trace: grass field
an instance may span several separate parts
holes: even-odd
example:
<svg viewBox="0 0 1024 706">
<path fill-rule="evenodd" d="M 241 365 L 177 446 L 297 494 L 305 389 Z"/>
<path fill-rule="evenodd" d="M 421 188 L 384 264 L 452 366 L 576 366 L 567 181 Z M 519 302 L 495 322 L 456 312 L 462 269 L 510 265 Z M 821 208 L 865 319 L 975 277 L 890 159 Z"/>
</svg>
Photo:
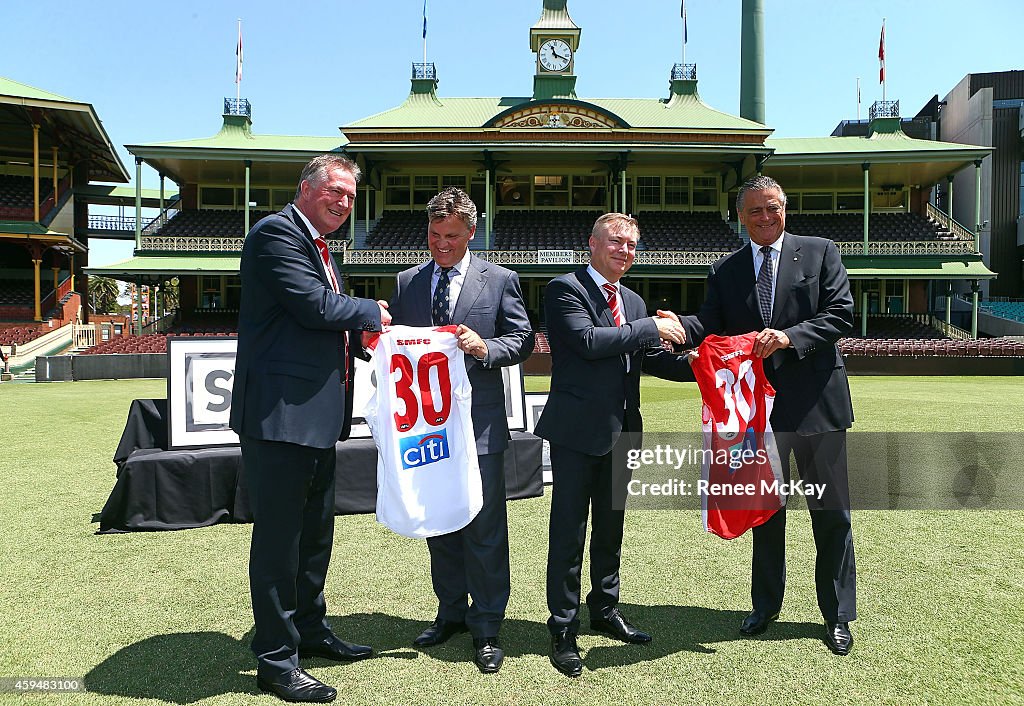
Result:
<svg viewBox="0 0 1024 706">
<path fill-rule="evenodd" d="M 741 639 L 736 628 L 749 606 L 750 534 L 729 543 L 704 533 L 697 511 L 629 512 L 623 558 L 623 608 L 632 621 L 655 634 L 650 646 L 627 646 L 585 630 L 579 639 L 586 667 L 580 680 L 568 680 L 548 665 L 543 581 L 549 501 L 543 498 L 509 503 L 513 590 L 502 638 L 508 657 L 499 675 L 483 676 L 471 665 L 471 640 L 462 634 L 441 647 L 417 652 L 410 641 L 434 614 L 425 544 L 391 534 L 369 516 L 339 517 L 327 597 L 331 622 L 342 637 L 376 646 L 378 658 L 350 665 L 310 661 L 310 672 L 340 689 L 339 704 L 475 704 L 992 703 L 1024 703 L 1024 620 L 1020 606 L 1024 588 L 1024 511 L 858 511 L 854 515 L 860 593 L 853 654 L 835 658 L 823 645 L 813 586 L 813 552 L 807 513 L 789 514 L 789 582 L 781 621 L 759 639 Z M 270 704 L 279 702 L 256 691 L 249 641 L 252 628 L 246 569 L 250 526 L 224 525 L 188 531 L 97 536 L 95 518 L 115 482 L 111 459 L 132 398 L 165 396 L 164 380 L 0 385 L 1 566 L 0 677 L 83 677 L 90 693 L 31 696 L 0 694 L 0 703 L 125 704 L 151 703 Z M 862 378 L 852 379 L 858 430 L 1019 431 L 1024 414 L 1024 381 L 1010 378 Z M 696 387 L 646 379 L 643 408 L 650 431 L 695 429 L 700 419 Z M 546 378 L 527 378 L 528 390 L 544 390 Z"/>
</svg>

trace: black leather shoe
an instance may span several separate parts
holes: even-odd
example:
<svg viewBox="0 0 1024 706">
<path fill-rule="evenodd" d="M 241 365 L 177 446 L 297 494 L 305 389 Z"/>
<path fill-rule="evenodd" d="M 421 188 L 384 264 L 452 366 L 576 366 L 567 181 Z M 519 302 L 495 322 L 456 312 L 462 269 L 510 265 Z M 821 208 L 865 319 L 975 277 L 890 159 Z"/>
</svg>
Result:
<svg viewBox="0 0 1024 706">
<path fill-rule="evenodd" d="M 853 645 L 853 638 L 848 623 L 825 623 L 826 628 L 825 641 L 830 650 L 837 655 L 844 656 L 849 654 Z"/>
<path fill-rule="evenodd" d="M 643 644 L 652 641 L 650 635 L 636 628 L 626 620 L 618 609 L 613 608 L 603 617 L 591 619 L 590 625 L 593 630 L 607 634 L 623 642 L 634 644 Z"/>
<path fill-rule="evenodd" d="M 740 628 L 740 633 L 746 636 L 754 636 L 765 632 L 769 624 L 777 620 L 779 616 L 779 612 L 769 615 L 754 610 L 743 619 Z"/>
<path fill-rule="evenodd" d="M 570 677 L 575 678 L 581 675 L 583 666 L 576 640 L 576 635 L 568 628 L 564 628 L 552 635 L 552 645 L 549 659 L 552 665 L 560 672 Z"/>
<path fill-rule="evenodd" d="M 419 647 L 426 647 L 433 646 L 444 643 L 453 636 L 468 631 L 465 622 L 459 621 L 450 621 L 438 618 L 429 626 L 413 641 L 413 645 Z"/>
<path fill-rule="evenodd" d="M 292 671 L 284 674 L 274 679 L 265 679 L 257 675 L 257 684 L 259 689 L 265 692 L 272 693 L 286 702 L 303 703 L 328 703 L 334 701 L 337 695 L 336 689 L 326 685 L 300 668 L 296 668 Z"/>
<path fill-rule="evenodd" d="M 368 658 L 372 656 L 372 648 L 368 646 L 353 644 L 340 639 L 336 635 L 332 635 L 314 643 L 304 643 L 299 645 L 298 652 L 300 658 L 317 657 L 337 661 L 354 661 Z"/>
<path fill-rule="evenodd" d="M 484 638 L 474 639 L 475 656 L 474 661 L 481 672 L 486 674 L 495 673 L 499 670 L 503 662 L 504 654 L 499 644 L 497 637 Z"/>
</svg>

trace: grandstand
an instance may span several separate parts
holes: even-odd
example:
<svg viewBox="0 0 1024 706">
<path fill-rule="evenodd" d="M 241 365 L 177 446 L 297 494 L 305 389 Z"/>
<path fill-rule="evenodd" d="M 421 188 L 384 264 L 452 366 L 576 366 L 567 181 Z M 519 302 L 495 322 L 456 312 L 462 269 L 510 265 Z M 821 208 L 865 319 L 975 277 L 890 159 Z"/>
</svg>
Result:
<svg viewBox="0 0 1024 706">
<path fill-rule="evenodd" d="M 940 340 L 947 335 L 977 336 L 961 306 L 943 310 L 951 282 L 970 289 L 995 276 L 980 256 L 977 234 L 951 218 L 938 198 L 942 185 L 959 174 L 975 175 L 989 148 L 931 140 L 921 118 L 912 122 L 912 137 L 902 130 L 898 101 L 876 104 L 855 135 L 778 139 L 756 114 L 733 115 L 708 105 L 699 97 L 696 65 L 677 64 L 668 72 L 668 96 L 648 98 L 585 98 L 577 95 L 573 60 L 564 71 L 547 71 L 538 61 L 532 95 L 466 98 L 442 96 L 437 66 L 413 63 L 407 97 L 388 110 L 344 125 L 334 137 L 296 137 L 254 134 L 250 102 L 225 98 L 221 129 L 211 137 L 127 146 L 147 166 L 175 181 L 182 198 L 142 236 L 132 260 L 88 271 L 144 285 L 176 277 L 181 281 L 178 327 L 209 311 L 231 314 L 237 305 L 239 255 L 246 226 L 290 202 L 302 164 L 318 153 L 343 150 L 364 169 L 355 211 L 330 244 L 348 291 L 361 296 L 388 299 L 396 272 L 422 261 L 426 243 L 425 203 L 444 186 L 459 185 L 476 201 L 480 217 L 472 248 L 478 255 L 518 271 L 532 322 L 544 330 L 543 288 L 551 278 L 587 262 L 587 238 L 595 217 L 606 210 L 628 211 L 638 219 L 643 237 L 628 282 L 653 306 L 690 314 L 702 303 L 707 266 L 747 241 L 735 218 L 735 194 L 739 184 L 758 170 L 775 178 L 788 190 L 788 229 L 835 240 L 851 278 L 860 340 Z M 543 38 L 559 37 L 581 52 L 579 32 L 564 1 L 545 0 L 540 22 L 527 30 L 532 53 Z M 884 316 L 924 315 L 928 324 L 894 331 Z"/>
</svg>

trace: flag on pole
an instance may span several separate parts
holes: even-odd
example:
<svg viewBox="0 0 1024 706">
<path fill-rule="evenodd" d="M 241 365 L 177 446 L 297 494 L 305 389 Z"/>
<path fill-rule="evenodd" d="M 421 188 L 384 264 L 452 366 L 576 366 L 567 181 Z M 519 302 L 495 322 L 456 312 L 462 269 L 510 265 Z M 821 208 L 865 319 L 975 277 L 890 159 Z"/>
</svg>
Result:
<svg viewBox="0 0 1024 706">
<path fill-rule="evenodd" d="M 240 84 L 242 77 L 243 50 L 241 22 L 239 19 L 238 28 L 238 36 L 236 50 L 236 75 L 235 80 L 236 84 Z"/>
<path fill-rule="evenodd" d="M 422 38 L 426 40 L 427 34 L 427 0 L 424 0 L 423 7 L 423 19 Z"/>
<path fill-rule="evenodd" d="M 683 40 L 684 44 L 687 43 L 688 38 L 687 23 L 687 18 L 685 6 L 685 0 L 682 0 L 681 7 L 681 15 L 683 20 L 684 30 L 684 35 Z"/>
<path fill-rule="evenodd" d="M 880 67 L 879 72 L 879 82 L 884 84 L 885 78 L 885 22 L 883 18 L 878 55 L 879 63 Z"/>
</svg>

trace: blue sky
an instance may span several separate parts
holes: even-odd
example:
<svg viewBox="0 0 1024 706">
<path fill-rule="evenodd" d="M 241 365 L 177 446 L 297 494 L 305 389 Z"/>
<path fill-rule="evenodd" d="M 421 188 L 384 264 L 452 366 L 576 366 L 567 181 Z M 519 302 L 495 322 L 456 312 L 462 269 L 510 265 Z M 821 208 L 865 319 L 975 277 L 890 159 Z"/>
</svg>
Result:
<svg viewBox="0 0 1024 706">
<path fill-rule="evenodd" d="M 4 8 L 5 38 L 0 75 L 94 105 L 130 172 L 134 168 L 122 145 L 209 136 L 219 129 L 223 97 L 234 96 L 236 21 L 242 19 L 244 46 L 242 93 L 252 104 L 255 133 L 334 136 L 341 125 L 400 104 L 409 91 L 410 62 L 422 61 L 422 0 L 307 0 L 301 3 L 179 0 L 173 4 L 118 0 L 70 3 L 64 0 L 10 3 Z M 1024 68 L 1019 36 L 1019 0 L 976 1 L 864 0 L 854 3 L 825 0 L 765 0 L 766 118 L 778 137 L 829 135 L 839 121 L 857 116 L 856 79 L 861 78 L 862 116 L 873 100 L 881 99 L 877 54 L 882 18 L 886 18 L 887 99 L 899 99 L 903 116 L 913 116 L 934 94 L 944 95 L 968 73 Z M 681 59 L 680 3 L 676 0 L 569 0 L 569 12 L 583 31 L 576 61 L 577 95 L 586 97 L 661 97 L 667 95 L 669 68 Z M 428 60 L 437 64 L 440 96 L 530 95 L 535 61 L 529 47 L 529 27 L 539 18 L 542 0 L 518 0 L 506 3 L 428 0 Z M 698 64 L 698 91 L 709 106 L 739 114 L 740 0 L 689 0 L 686 60 Z M 102 265 L 131 255 L 130 245 L 96 243 L 89 262 Z M 144 167 L 144 186 L 157 186 L 156 174 Z"/>
</svg>

